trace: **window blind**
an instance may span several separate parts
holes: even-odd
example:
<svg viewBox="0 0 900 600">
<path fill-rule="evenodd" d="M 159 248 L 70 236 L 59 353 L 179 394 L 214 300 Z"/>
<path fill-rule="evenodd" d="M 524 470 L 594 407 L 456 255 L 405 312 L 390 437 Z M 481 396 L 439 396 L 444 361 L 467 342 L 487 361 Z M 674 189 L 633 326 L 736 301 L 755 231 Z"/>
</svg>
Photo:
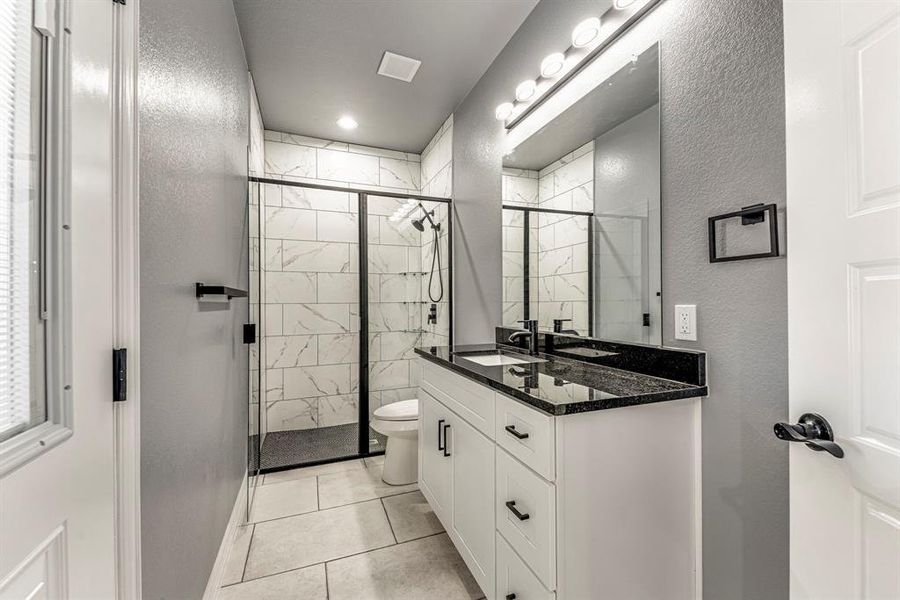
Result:
<svg viewBox="0 0 900 600">
<path fill-rule="evenodd" d="M 30 368 L 31 346 L 30 331 L 31 309 L 30 271 L 32 239 L 31 209 L 36 157 L 32 155 L 32 53 L 31 1 L 0 1 L 0 442 L 29 427 L 31 421 L 30 392 Z"/>
</svg>

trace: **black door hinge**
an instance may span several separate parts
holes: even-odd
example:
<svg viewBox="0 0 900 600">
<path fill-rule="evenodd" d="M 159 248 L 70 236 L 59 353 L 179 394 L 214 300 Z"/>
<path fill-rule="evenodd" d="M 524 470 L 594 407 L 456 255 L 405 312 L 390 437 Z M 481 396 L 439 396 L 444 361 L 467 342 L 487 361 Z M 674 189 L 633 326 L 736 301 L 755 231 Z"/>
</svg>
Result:
<svg viewBox="0 0 900 600">
<path fill-rule="evenodd" d="M 127 349 L 121 348 L 119 349 L 113 349 L 113 401 L 118 402 L 125 401 L 127 397 Z"/>
<path fill-rule="evenodd" d="M 256 323 L 248 323 L 243 325 L 243 344 L 252 344 L 256 343 Z"/>
</svg>

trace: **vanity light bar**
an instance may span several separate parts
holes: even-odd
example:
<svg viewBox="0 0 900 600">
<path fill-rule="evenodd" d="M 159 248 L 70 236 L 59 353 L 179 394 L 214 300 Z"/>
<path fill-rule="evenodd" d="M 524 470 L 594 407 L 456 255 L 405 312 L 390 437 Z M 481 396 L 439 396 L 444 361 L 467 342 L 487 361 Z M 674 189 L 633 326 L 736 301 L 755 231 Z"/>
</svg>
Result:
<svg viewBox="0 0 900 600">
<path fill-rule="evenodd" d="M 586 18 L 574 27 L 571 37 L 571 45 L 563 52 L 555 52 L 545 57 L 540 64 L 540 74 L 539 78 L 522 81 L 515 89 L 515 101 L 499 104 L 494 111 L 497 120 L 507 122 L 519 115 L 545 92 L 552 87 L 551 82 L 571 71 L 583 60 L 591 55 L 591 51 L 613 32 L 603 33 L 602 25 L 606 21 L 605 17 L 613 11 L 624 11 L 635 12 L 652 0 L 614 0 L 613 5 L 603 16 L 603 20 L 599 17 Z"/>
</svg>

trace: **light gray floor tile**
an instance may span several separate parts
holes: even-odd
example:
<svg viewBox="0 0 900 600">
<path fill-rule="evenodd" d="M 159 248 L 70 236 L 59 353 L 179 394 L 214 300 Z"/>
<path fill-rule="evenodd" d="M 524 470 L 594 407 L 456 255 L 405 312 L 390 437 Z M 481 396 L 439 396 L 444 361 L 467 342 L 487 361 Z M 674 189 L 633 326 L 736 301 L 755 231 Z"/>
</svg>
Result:
<svg viewBox="0 0 900 600">
<path fill-rule="evenodd" d="M 319 476 L 319 496 L 320 508 L 334 507 L 367 500 L 404 493 L 418 489 L 416 484 L 401 486 L 394 486 L 384 483 L 381 478 L 382 466 L 375 466 L 369 469 L 348 471 Z"/>
<path fill-rule="evenodd" d="M 298 479 L 311 477 L 350 470 L 358 470 L 366 468 L 362 460 L 357 459 L 314 466 L 275 472 L 266 474 L 263 481 L 264 485 Z"/>
<path fill-rule="evenodd" d="M 327 564 L 330 600 L 420 600 L 430 598 L 445 600 L 474 600 L 484 596 L 446 534 L 441 534 L 338 560 Z"/>
<path fill-rule="evenodd" d="M 245 575 L 246 580 L 339 558 L 393 544 L 394 538 L 380 500 L 376 500 L 256 524 L 249 553 Z"/>
<path fill-rule="evenodd" d="M 318 510 L 316 478 L 305 478 L 257 487 L 250 512 L 250 521 L 257 522 L 305 513 Z"/>
<path fill-rule="evenodd" d="M 384 461 L 384 455 L 378 455 L 380 456 L 367 457 L 364 459 L 365 465 L 368 468 L 379 467 L 383 465 Z"/>
<path fill-rule="evenodd" d="M 232 547 L 225 565 L 222 578 L 222 585 L 229 585 L 241 581 L 252 535 L 253 525 L 249 524 L 242 527 L 237 531 L 232 543 Z"/>
<path fill-rule="evenodd" d="M 420 491 L 416 491 L 404 494 L 383 498 L 383 502 L 393 531 L 398 542 L 403 542 L 445 531 L 443 527 Z"/>
<path fill-rule="evenodd" d="M 220 588 L 217 600 L 284 600 L 288 599 L 309 600 L 326 600 L 327 596 L 326 578 L 324 565 L 316 565 L 309 567 L 263 578 L 227 587 Z"/>
</svg>

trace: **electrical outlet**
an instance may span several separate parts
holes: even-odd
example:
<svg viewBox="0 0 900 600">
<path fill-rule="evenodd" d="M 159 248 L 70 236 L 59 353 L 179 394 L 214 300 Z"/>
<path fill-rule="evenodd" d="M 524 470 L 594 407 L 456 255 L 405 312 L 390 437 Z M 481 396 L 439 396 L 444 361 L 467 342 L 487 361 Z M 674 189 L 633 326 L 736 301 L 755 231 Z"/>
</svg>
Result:
<svg viewBox="0 0 900 600">
<path fill-rule="evenodd" d="M 675 339 L 682 340 L 693 341 L 697 341 L 696 305 L 675 305 Z"/>
</svg>

